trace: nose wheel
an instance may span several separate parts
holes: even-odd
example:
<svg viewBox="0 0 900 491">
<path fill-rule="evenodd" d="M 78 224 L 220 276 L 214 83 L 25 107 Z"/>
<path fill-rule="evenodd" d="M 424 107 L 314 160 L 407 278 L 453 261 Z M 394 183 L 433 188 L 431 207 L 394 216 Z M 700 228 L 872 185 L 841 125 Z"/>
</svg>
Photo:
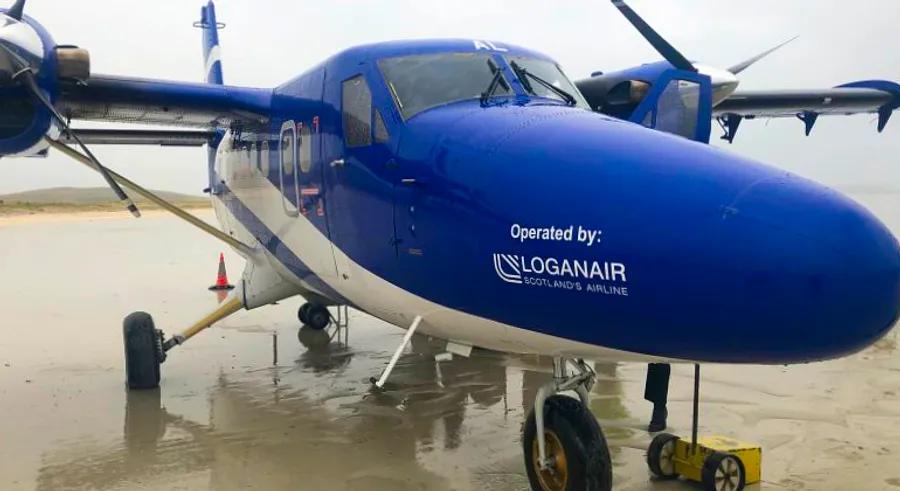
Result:
<svg viewBox="0 0 900 491">
<path fill-rule="evenodd" d="M 321 304 L 317 304 L 310 302 L 302 304 L 298 311 L 298 318 L 302 324 L 316 330 L 324 330 L 331 322 L 331 316 L 327 308 Z"/>
<path fill-rule="evenodd" d="M 554 359 L 554 381 L 540 388 L 523 429 L 523 449 L 527 474 L 533 491 L 610 491 L 612 487 L 612 469 L 608 446 L 598 423 L 586 406 L 587 396 L 595 377 L 593 370 L 580 360 L 574 361 L 578 374 L 567 375 L 566 359 Z M 570 390 L 578 393 L 578 399 L 558 394 Z"/>
</svg>

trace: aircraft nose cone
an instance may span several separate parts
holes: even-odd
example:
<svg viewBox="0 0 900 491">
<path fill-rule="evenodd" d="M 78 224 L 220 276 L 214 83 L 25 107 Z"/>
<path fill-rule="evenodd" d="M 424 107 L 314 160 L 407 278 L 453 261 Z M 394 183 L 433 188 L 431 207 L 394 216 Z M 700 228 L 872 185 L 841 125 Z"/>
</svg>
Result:
<svg viewBox="0 0 900 491">
<path fill-rule="evenodd" d="M 834 358 L 860 350 L 883 336 L 896 321 L 900 307 L 900 246 L 884 225 L 862 206 L 821 185 L 721 150 L 582 111 L 553 107 L 509 107 L 467 112 L 453 122 L 470 132 L 441 140 L 437 166 L 467 185 L 444 199 L 459 195 L 473 207 L 472 220 L 485 223 L 472 254 L 493 258 L 487 283 L 474 269 L 469 284 L 485 284 L 484 297 L 497 298 L 494 288 L 501 288 L 503 307 L 471 307 L 505 323 L 568 339 L 629 353 L 702 362 L 785 364 Z M 537 234 L 551 226 L 569 232 L 572 238 Z M 415 123 L 424 128 L 441 114 L 436 111 Z M 456 268 L 446 270 L 447 277 L 463 274 Z M 525 238 L 522 227 L 533 228 Z"/>
<path fill-rule="evenodd" d="M 748 247 L 738 256 L 749 263 L 743 265 L 748 295 L 756 295 L 765 305 L 760 305 L 761 311 L 766 312 L 759 321 L 770 315 L 768 335 L 777 338 L 785 350 L 806 350 L 810 359 L 837 357 L 860 350 L 883 336 L 897 320 L 900 313 L 900 247 L 891 232 L 864 207 L 829 189 L 798 177 L 786 175 L 760 180 L 746 188 L 723 211 L 723 223 L 732 229 L 729 233 L 737 248 Z M 766 326 L 760 326 L 760 334 L 767 332 Z"/>
</svg>

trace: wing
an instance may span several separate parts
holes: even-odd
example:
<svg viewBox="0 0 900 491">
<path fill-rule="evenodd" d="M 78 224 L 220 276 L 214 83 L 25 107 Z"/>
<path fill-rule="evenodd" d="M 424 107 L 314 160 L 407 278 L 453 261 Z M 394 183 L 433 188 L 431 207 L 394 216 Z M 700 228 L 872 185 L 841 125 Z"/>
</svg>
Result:
<svg viewBox="0 0 900 491">
<path fill-rule="evenodd" d="M 91 77 L 84 83 L 61 83 L 59 99 L 55 103 L 61 113 L 72 120 L 80 120 L 152 124 L 212 129 L 239 126 L 246 129 L 264 126 L 267 122 L 273 93 L 272 89 L 247 88 L 212 84 L 190 83 L 97 75 Z"/>
<path fill-rule="evenodd" d="M 730 142 L 734 139 L 738 126 L 743 119 L 766 118 L 799 117 L 806 125 L 806 135 L 810 133 L 819 115 L 846 115 L 870 113 L 879 115 L 878 132 L 883 131 L 893 113 L 900 105 L 900 85 L 886 81 L 864 81 L 849 84 L 831 89 L 815 90 L 739 91 L 734 93 L 715 107 L 713 113 L 725 131 L 724 139 Z"/>
</svg>

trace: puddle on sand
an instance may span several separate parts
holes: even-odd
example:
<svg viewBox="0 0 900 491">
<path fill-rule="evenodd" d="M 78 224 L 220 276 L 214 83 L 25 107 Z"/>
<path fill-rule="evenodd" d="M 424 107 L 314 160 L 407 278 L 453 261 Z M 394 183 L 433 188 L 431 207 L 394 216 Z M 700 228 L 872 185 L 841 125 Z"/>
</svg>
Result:
<svg viewBox="0 0 900 491">
<path fill-rule="evenodd" d="M 205 289 L 214 278 L 220 245 L 165 215 L 139 220 L 49 220 L 0 226 L 4 281 L 0 285 L 0 336 L 0 489 L 221 489 L 526 490 L 519 430 L 539 386 L 549 378 L 549 361 L 539 357 L 518 357 L 482 351 L 438 365 L 433 358 L 436 348 L 421 336 L 399 361 L 388 393 L 370 393 L 367 379 L 382 369 L 403 331 L 354 311 L 349 330 L 338 334 L 297 332 L 296 317 L 299 298 L 237 315 L 174 351 L 165 365 L 161 390 L 129 393 L 123 389 L 121 319 L 132 310 L 153 312 L 159 327 L 172 332 L 216 306 L 217 298 Z M 900 446 L 900 364 L 895 334 L 867 352 L 844 360 L 794 367 L 705 366 L 700 430 L 763 444 L 765 482 L 754 489 L 834 490 L 900 488 L 895 465 Z M 617 490 L 698 490 L 683 482 L 650 482 L 643 452 L 650 438 L 643 430 L 650 408 L 642 398 L 645 366 L 638 364 L 599 365 L 591 405 L 612 445 Z M 676 365 L 673 372 L 670 409 L 671 432 L 689 436 L 692 367 Z M 237 278 L 242 262 L 226 250 L 228 269 Z M 277 333 L 278 363 L 273 365 L 273 333 Z"/>
</svg>

